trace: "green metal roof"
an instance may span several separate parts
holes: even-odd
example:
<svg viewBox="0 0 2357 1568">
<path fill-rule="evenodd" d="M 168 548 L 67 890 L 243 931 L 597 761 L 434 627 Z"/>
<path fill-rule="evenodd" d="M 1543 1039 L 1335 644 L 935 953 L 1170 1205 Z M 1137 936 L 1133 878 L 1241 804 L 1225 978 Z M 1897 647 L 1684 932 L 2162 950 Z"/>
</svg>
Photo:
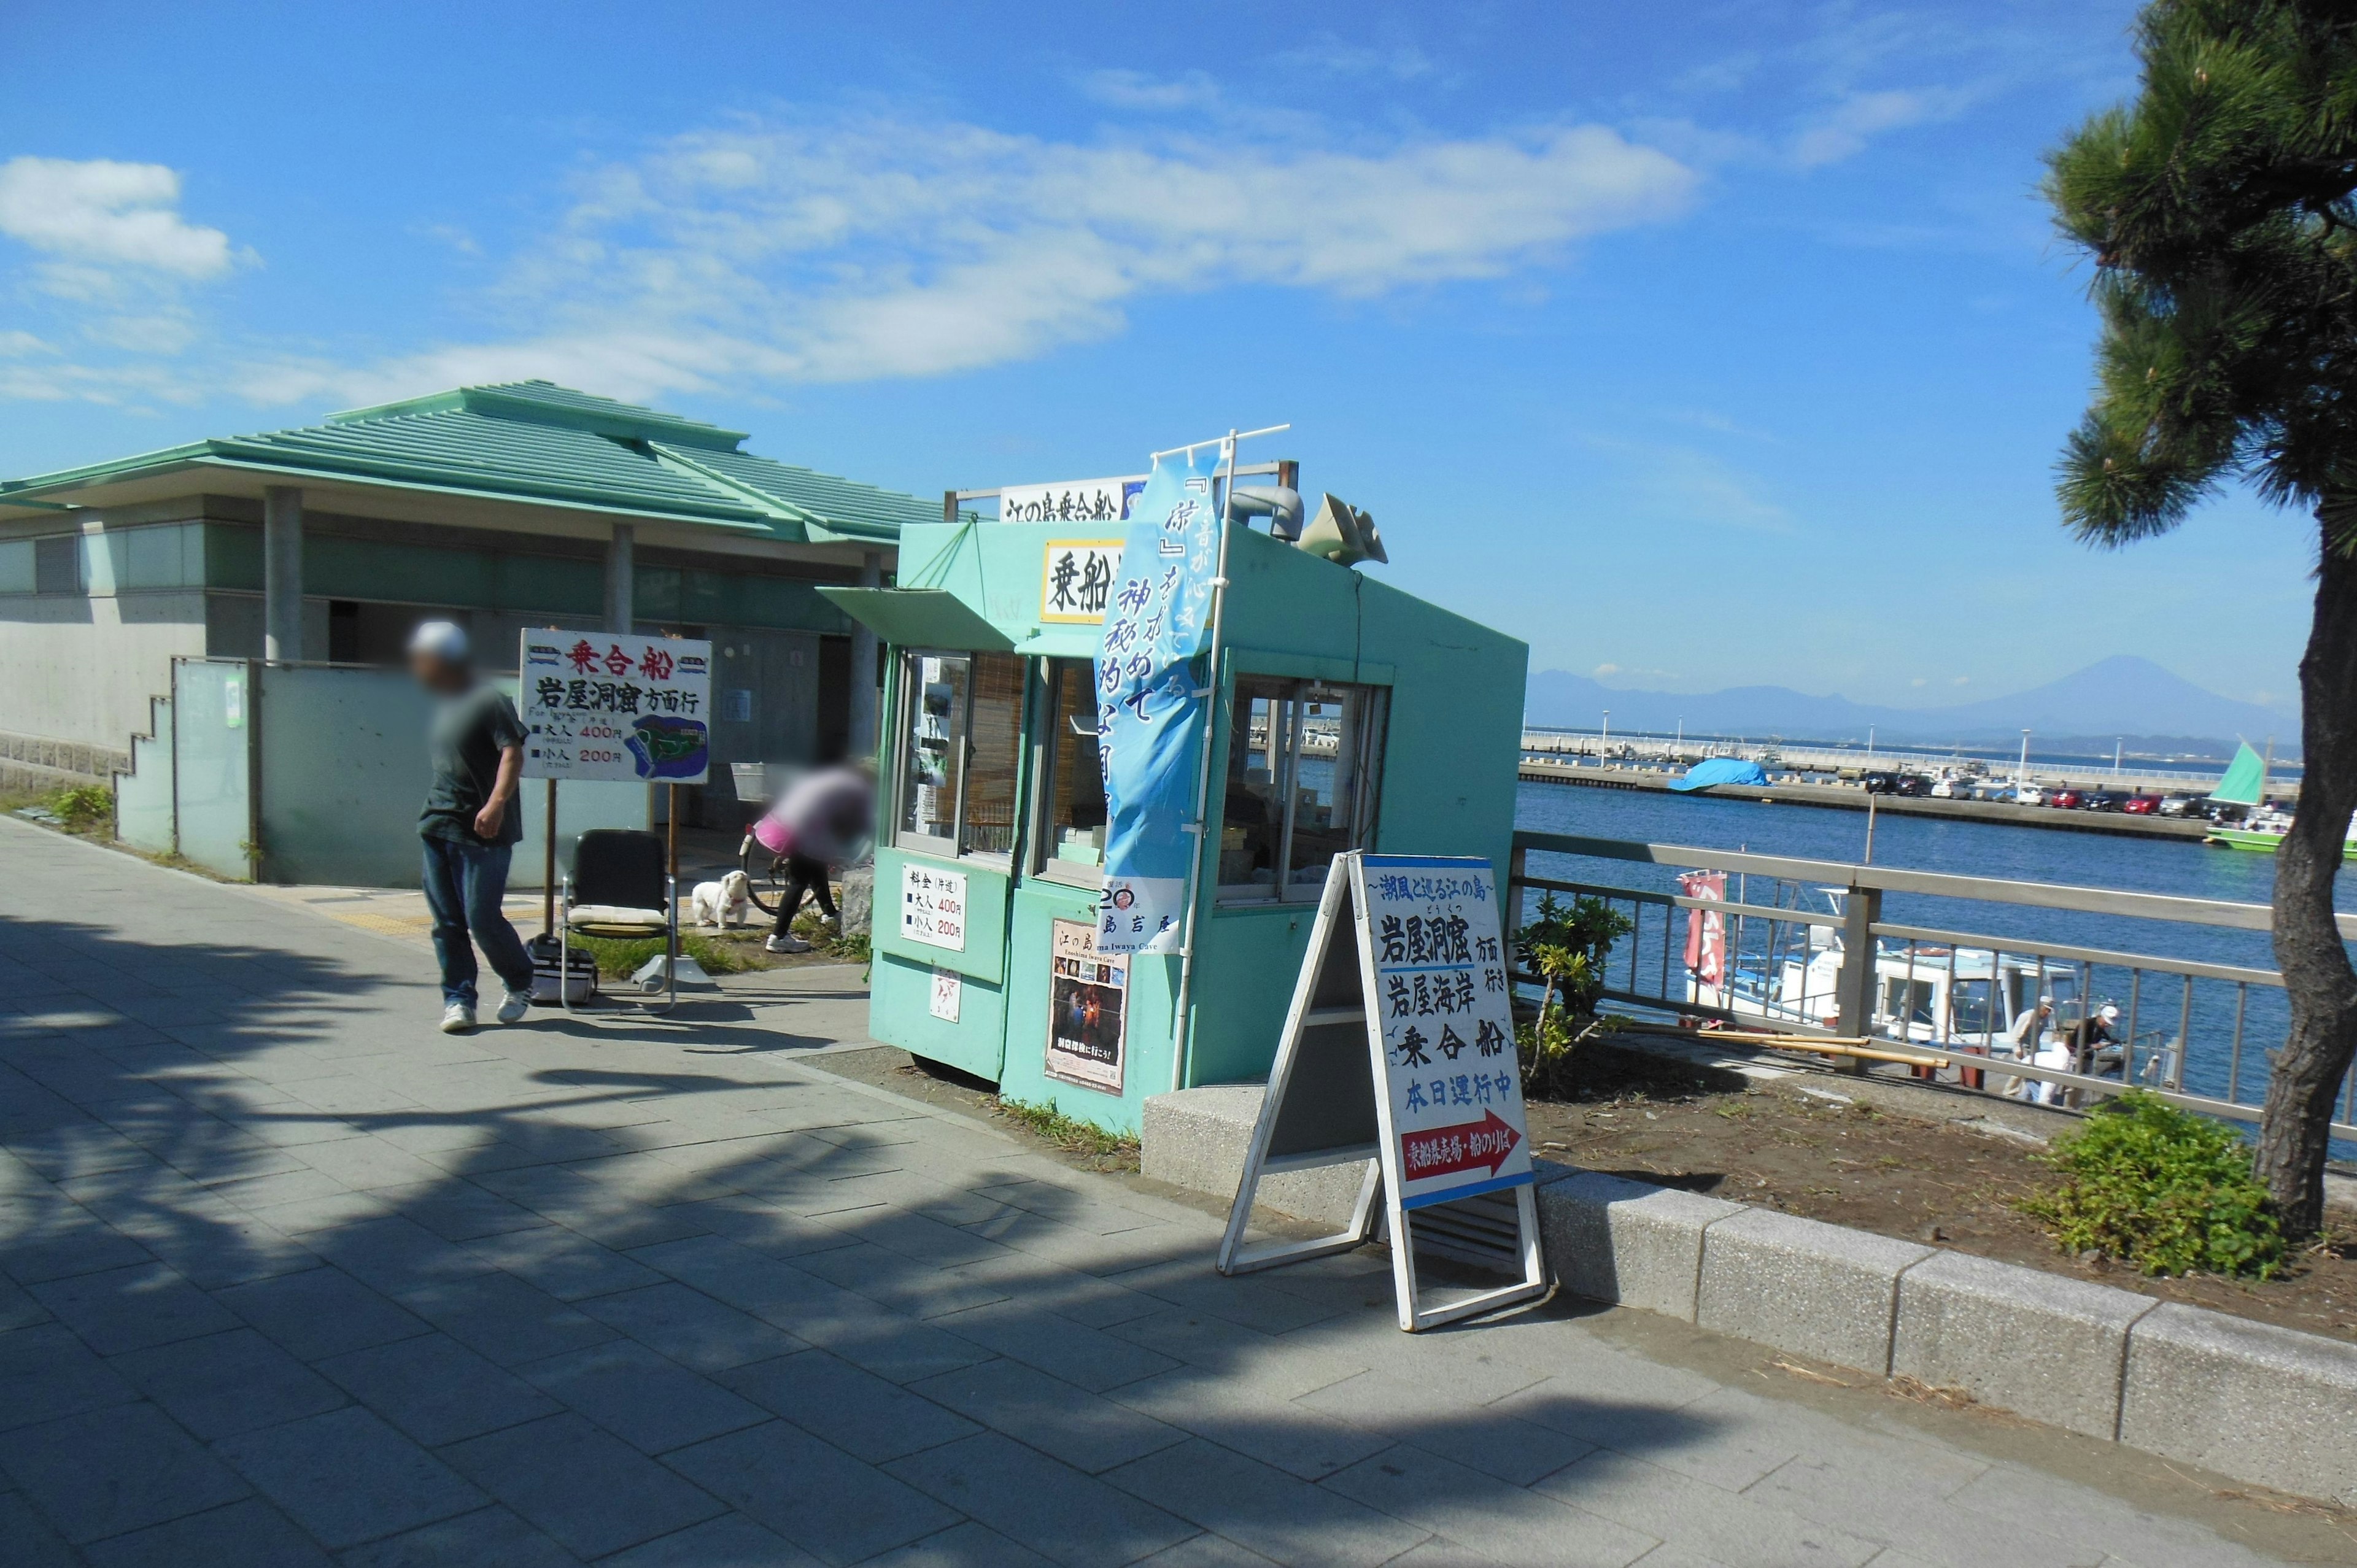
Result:
<svg viewBox="0 0 2357 1568">
<path fill-rule="evenodd" d="M 789 540 L 895 542 L 903 524 L 939 521 L 939 507 L 916 498 L 775 462 L 738 450 L 745 434 L 536 381 L 464 388 L 331 415 L 323 424 L 197 443 L 103 464 L 0 483 L 0 506 L 37 506 L 68 492 L 170 467 L 220 466 L 262 469 L 293 478 L 326 478 L 581 506 L 760 532 Z"/>
</svg>

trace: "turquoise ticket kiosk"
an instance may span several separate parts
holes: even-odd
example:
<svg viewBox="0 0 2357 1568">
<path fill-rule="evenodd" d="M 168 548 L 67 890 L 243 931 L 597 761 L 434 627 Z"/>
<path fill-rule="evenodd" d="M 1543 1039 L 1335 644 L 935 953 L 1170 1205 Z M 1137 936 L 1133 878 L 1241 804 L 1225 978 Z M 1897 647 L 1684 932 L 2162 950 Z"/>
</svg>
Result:
<svg viewBox="0 0 2357 1568">
<path fill-rule="evenodd" d="M 1502 871 L 1511 843 L 1527 654 L 1524 644 L 1239 521 L 1232 522 L 1211 747 L 1211 785 L 1194 883 L 1194 957 L 1185 1020 L 1174 1017 L 1182 962 L 1177 955 L 1104 956 L 1094 950 L 1106 809 L 1097 760 L 1093 663 L 1125 524 L 969 521 L 903 529 L 898 588 L 822 590 L 886 644 L 870 1028 L 876 1038 L 996 1083 L 1005 1096 L 1135 1134 L 1146 1097 L 1175 1088 L 1266 1077 L 1331 856 L 1352 847 L 1491 858 Z"/>
</svg>

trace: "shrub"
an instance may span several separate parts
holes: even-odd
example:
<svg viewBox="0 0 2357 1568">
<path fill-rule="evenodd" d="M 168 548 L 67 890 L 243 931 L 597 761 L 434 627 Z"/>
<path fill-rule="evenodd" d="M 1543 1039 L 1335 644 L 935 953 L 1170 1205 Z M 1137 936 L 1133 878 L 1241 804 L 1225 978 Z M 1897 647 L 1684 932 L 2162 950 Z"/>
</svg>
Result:
<svg viewBox="0 0 2357 1568">
<path fill-rule="evenodd" d="M 48 806 L 62 825 L 71 831 L 83 832 L 112 822 L 114 807 L 113 792 L 108 786 L 94 784 L 65 789 L 50 799 Z"/>
<path fill-rule="evenodd" d="M 2040 1158 L 2063 1176 L 2056 1189 L 2021 1201 L 2023 1210 L 2045 1221 L 2064 1251 L 2093 1251 L 2131 1262 L 2147 1276 L 2201 1272 L 2268 1279 L 2282 1270 L 2287 1248 L 2266 1188 L 2253 1177 L 2252 1154 L 2236 1132 L 2217 1122 L 2176 1108 L 2150 1093 L 2132 1090 L 2098 1109 L 2080 1130 L 2064 1135 Z"/>
<path fill-rule="evenodd" d="M 1534 920 L 1512 934 L 1523 965 L 1543 976 L 1544 991 L 1537 1017 L 1517 1027 L 1516 1035 L 1527 1092 L 1539 1097 L 1567 1093 L 1573 1049 L 1604 988 L 1604 964 L 1618 939 L 1633 929 L 1631 921 L 1599 898 L 1577 897 L 1568 907 L 1543 893 Z"/>
</svg>

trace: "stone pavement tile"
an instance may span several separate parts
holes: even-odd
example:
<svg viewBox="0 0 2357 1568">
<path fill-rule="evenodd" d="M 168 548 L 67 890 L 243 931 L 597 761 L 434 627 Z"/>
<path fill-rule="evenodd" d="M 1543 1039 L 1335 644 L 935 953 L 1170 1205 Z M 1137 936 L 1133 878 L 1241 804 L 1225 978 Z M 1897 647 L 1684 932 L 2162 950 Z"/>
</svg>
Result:
<svg viewBox="0 0 2357 1568">
<path fill-rule="evenodd" d="M 637 1289 L 586 1298 L 576 1303 L 581 1311 L 680 1364 L 707 1373 L 723 1371 L 802 1349 L 802 1342 L 784 1331 L 679 1283 L 649 1273 L 647 1277 L 660 1282 Z"/>
<path fill-rule="evenodd" d="M 1304 1394 L 1296 1402 L 1310 1410 L 1394 1438 L 1518 1486 L 1526 1485 L 1594 1450 L 1594 1443 L 1499 1412 L 1498 1408 L 1458 1400 L 1448 1390 L 1371 1371 Z"/>
<path fill-rule="evenodd" d="M 496 1273 L 462 1279 L 419 1284 L 400 1293 L 403 1304 L 449 1335 L 493 1361 L 511 1367 L 615 1338 L 615 1331 L 511 1273 Z"/>
<path fill-rule="evenodd" d="M 1109 1275 L 1110 1282 L 1192 1312 L 1212 1316 L 1265 1334 L 1281 1335 L 1335 1316 L 1335 1308 L 1311 1303 L 1281 1288 L 1269 1277 L 1253 1274 L 1229 1278 L 1219 1275 L 1209 1256 L 1182 1258 Z"/>
<path fill-rule="evenodd" d="M 903 1315 L 922 1319 L 1008 1300 L 1013 1291 L 960 1270 L 939 1268 L 915 1261 L 903 1254 L 859 1240 L 847 1245 L 794 1258 L 794 1267 L 880 1303 Z"/>
<path fill-rule="evenodd" d="M 1002 1359 L 913 1384 L 913 1391 L 1088 1473 L 1099 1472 L 1184 1440 L 1188 1434 L 1154 1418 L 1139 1408 L 1088 1392 L 1028 1365 Z"/>
<path fill-rule="evenodd" d="M 1631 1529 L 1486 1474 L 1403 1446 L 1351 1468 L 1325 1482 L 1325 1487 L 1400 1518 L 1495 1560 L 1532 1568 L 1625 1568 L 1661 1543 L 1656 1535 Z M 1775 1556 L 1772 1547 L 1756 1560 L 1778 1563 L 1778 1568 L 1801 1568 L 1812 1560 Z"/>
<path fill-rule="evenodd" d="M 1598 1400 L 1675 1409 L 1717 1393 L 1721 1385 L 1701 1374 L 1653 1361 L 1583 1337 L 1557 1338 L 1549 1348 L 1551 1354 L 1544 1359 L 1517 1355 L 1510 1364 L 1534 1368 L 1547 1374 L 1542 1380 L 1491 1402 L 1493 1409 L 1544 1425 L 1556 1424 L 1553 1417 L 1559 1409 L 1577 1421 L 1582 1404 Z"/>
<path fill-rule="evenodd" d="M 112 1355 L 236 1327 L 236 1319 L 216 1301 L 161 1264 L 146 1264 L 82 1275 L 30 1287 L 30 1294 L 100 1354 Z"/>
<path fill-rule="evenodd" d="M 306 1245 L 350 1274 L 381 1292 L 393 1294 L 438 1279 L 454 1279 L 494 1273 L 494 1265 L 481 1256 L 443 1238 L 403 1215 L 388 1215 L 311 1234 Z"/>
<path fill-rule="evenodd" d="M 1141 1568 L 1266 1568 L 1269 1560 L 1218 1535 L 1205 1531 L 1142 1561 Z M 1412 1563 L 1416 1552 L 1413 1552 L 1393 1560 L 1394 1564 Z"/>
<path fill-rule="evenodd" d="M 298 1238 L 394 1214 L 404 1203 L 433 1190 L 428 1186 L 339 1191 L 307 1198 L 254 1208 L 249 1211 L 288 1234 Z"/>
<path fill-rule="evenodd" d="M 419 1443 L 433 1448 L 555 1413 L 561 1408 L 553 1399 L 440 1333 L 426 1333 L 380 1346 L 352 1351 L 317 1362 L 317 1369 Z"/>
<path fill-rule="evenodd" d="M 0 1333 L 48 1320 L 48 1311 L 15 1284 L 0 1278 Z"/>
<path fill-rule="evenodd" d="M 2190 1521 L 2145 1510 L 2086 1487 L 2074 1487 L 2022 1465 L 2001 1461 L 1948 1497 L 1951 1504 L 1967 1515 L 1984 1516 L 2054 1536 L 2072 1546 L 2108 1550 L 2139 1568 L 2257 1568 L 2270 1560 Z M 2350 1553 L 2357 1558 L 2357 1542 Z"/>
<path fill-rule="evenodd" d="M 1428 1531 L 1348 1498 L 1197 1438 L 1109 1472 L 1105 1479 L 1282 1564 L 1379 1564 L 1419 1543 Z"/>
<path fill-rule="evenodd" d="M 940 1326 L 1004 1355 L 1049 1371 L 1064 1380 L 1098 1392 L 1177 1368 L 1177 1361 L 1156 1351 L 1046 1311 L 1034 1309 L 1018 1300 L 944 1316 L 936 1320 Z"/>
<path fill-rule="evenodd" d="M 643 1544 L 601 1561 L 598 1568 L 819 1568 L 820 1560 L 741 1514 L 731 1513 Z"/>
<path fill-rule="evenodd" d="M 631 1253 L 633 1259 L 728 1305 L 790 1330 L 795 1321 L 835 1311 L 843 1303 L 860 1299 L 791 1265 L 717 1236 L 702 1235 L 639 1248 Z"/>
<path fill-rule="evenodd" d="M 330 1559 L 312 1540 L 268 1503 L 249 1499 L 111 1538 L 85 1549 L 93 1568 L 191 1568 L 199 1564 L 235 1564 L 237 1568 L 329 1568 Z"/>
<path fill-rule="evenodd" d="M 1705 1556 L 1731 1561 L 1770 1561 L 1797 1568 L 1855 1568 L 1873 1559 L 1884 1543 L 1852 1535 L 1752 1497 L 1727 1490 L 1620 1454 L 1601 1450 L 1536 1484 L 1535 1489 L 1577 1508 Z"/>
<path fill-rule="evenodd" d="M 46 1179 L 55 1182 L 160 1165 L 156 1157 L 103 1124 L 78 1118 L 0 1135 L 0 1145 Z M 9 1109 L 5 1102 L 0 1102 L 0 1112 Z"/>
<path fill-rule="evenodd" d="M 823 1221 L 805 1219 L 777 1207 L 759 1196 L 735 1193 L 679 1207 L 706 1231 L 773 1259 L 794 1259 L 798 1266 L 805 1256 L 824 1255 L 857 1246 L 855 1237 Z"/>
<path fill-rule="evenodd" d="M 425 1333 L 429 1326 L 391 1300 L 333 1267 L 321 1267 L 216 1292 L 217 1298 L 296 1358 L 311 1361 Z"/>
<path fill-rule="evenodd" d="M 269 1498 L 332 1550 L 356 1545 L 478 1509 L 487 1499 L 436 1458 L 367 1410 L 349 1408 L 223 1440 L 215 1448 Z"/>
<path fill-rule="evenodd" d="M 13 1491 L 0 1491 L 0 1561 L 14 1568 L 83 1568 L 71 1549 L 43 1520 L 22 1496 Z"/>
<path fill-rule="evenodd" d="M 15 1430 L 0 1437 L 0 1466 L 53 1527 L 79 1545 L 243 1498 L 250 1490 L 235 1474 L 151 1405 L 143 1403 L 90 1412 Z"/>
<path fill-rule="evenodd" d="M 1788 1461 L 1812 1440 L 1799 1422 L 1805 1411 L 1722 1389 L 1703 1399 L 1660 1404 L 1631 1400 L 1559 1398 L 1547 1404 L 1520 1403 L 1510 1407 L 1551 1428 L 1728 1490 L 1740 1490 Z M 1958 1486 L 1975 1470 L 1956 1477 Z"/>
<path fill-rule="evenodd" d="M 1193 1524 L 999 1434 L 986 1433 L 896 1462 L 886 1467 L 893 1474 L 1030 1549 L 1072 1568 L 1127 1563 L 1196 1533 Z"/>
<path fill-rule="evenodd" d="M 553 1225 L 529 1230 L 504 1232 L 466 1242 L 468 1250 L 563 1300 L 570 1302 L 662 1283 L 664 1275 L 573 1231 Z"/>
<path fill-rule="evenodd" d="M 452 1445 L 442 1452 L 460 1471 L 578 1556 L 594 1558 L 665 1535 L 725 1511 L 716 1499 L 576 1413 L 566 1412 Z"/>
<path fill-rule="evenodd" d="M 808 1350 L 722 1374 L 720 1380 L 731 1389 L 860 1459 L 875 1465 L 971 1435 L 981 1428 L 920 1393 L 904 1389 L 823 1350 Z"/>
<path fill-rule="evenodd" d="M 1330 1317 L 1284 1336 L 1285 1341 L 1357 1359 L 1398 1380 L 1426 1382 L 1468 1402 L 1488 1405 L 1541 1381 L 1544 1373 L 1491 1353 L 1479 1326 L 1456 1326 L 1412 1335 L 1400 1333 L 1393 1303 L 1387 1292 L 1377 1305 Z"/>
<path fill-rule="evenodd" d="M 784 1422 L 776 1421 L 671 1454 L 666 1464 L 772 1530 L 832 1564 L 851 1564 L 953 1525 L 960 1518 L 906 1484 Z"/>
<path fill-rule="evenodd" d="M 1029 1305 L 1049 1310 L 1093 1328 L 1109 1328 L 1171 1310 L 1167 1302 L 1113 1283 L 1089 1273 L 1065 1267 L 1031 1254 L 1012 1251 L 950 1272 L 960 1281 L 976 1281 Z"/>
<path fill-rule="evenodd" d="M 312 1165 L 298 1162 L 295 1166 L 258 1175 L 242 1171 L 231 1178 L 206 1183 L 210 1191 L 251 1212 L 260 1213 L 283 1205 L 346 1194 L 353 1190 L 349 1185 Z"/>
<path fill-rule="evenodd" d="M 1015 1208 L 1005 1214 L 966 1228 L 974 1233 L 1031 1255 L 1082 1272 L 1111 1277 L 1142 1267 L 1206 1251 L 1194 1233 L 1171 1226 L 1148 1224 L 1138 1229 L 1103 1235 Z"/>
<path fill-rule="evenodd" d="M 320 1260 L 311 1250 L 258 1218 L 234 1211 L 198 1219 L 183 1213 L 125 1219 L 118 1225 L 142 1240 L 160 1260 L 199 1288 L 211 1291 L 317 1267 Z"/>
<path fill-rule="evenodd" d="M 653 1208 L 622 1199 L 561 1208 L 538 1208 L 554 1221 L 612 1250 L 625 1251 L 711 1234 L 701 1204 L 683 1204 L 665 1208 Z"/>
<path fill-rule="evenodd" d="M 1207 1372 L 1248 1378 L 1255 1391 L 1267 1397 L 1288 1400 L 1364 1372 L 1379 1355 L 1340 1356 L 1292 1337 L 1280 1337 L 1262 1335 L 1214 1317 L 1167 1307 L 1152 1316 L 1114 1326 L 1109 1331 Z"/>
<path fill-rule="evenodd" d="M 2089 1568 L 2105 1559 L 2104 1547 L 2073 1543 L 2046 1530 L 1957 1508 L 1938 1497 L 1916 1477 L 1914 1486 L 1889 1486 L 1889 1466 L 1848 1464 L 1853 1455 L 1837 1452 L 1831 1455 L 1803 1454 L 1746 1489 L 1744 1496 L 1949 1568 Z"/>
<path fill-rule="evenodd" d="M 958 1227 L 905 1210 L 888 1209 L 878 1214 L 835 1219 L 834 1225 L 862 1240 L 939 1269 L 953 1268 L 1005 1256 L 1007 1249 Z"/>
<path fill-rule="evenodd" d="M 580 1560 L 509 1509 L 496 1505 L 442 1520 L 346 1552 L 339 1560 L 343 1568 L 578 1568 Z"/>
<path fill-rule="evenodd" d="M 348 1402 L 335 1387 L 252 1328 L 240 1327 L 224 1333 L 129 1353 L 113 1359 L 112 1366 L 199 1438 L 211 1440 L 337 1409 Z"/>
<path fill-rule="evenodd" d="M 1155 1217 L 1108 1200 L 1071 1182 L 1067 1172 L 1055 1180 L 1020 1178 L 995 1186 L 975 1187 L 982 1195 L 1063 1225 L 1105 1236 L 1156 1224 Z"/>
<path fill-rule="evenodd" d="M 37 1226 L 12 1222 L 0 1249 L 0 1270 L 20 1285 L 31 1285 L 74 1276 L 156 1262 L 145 1247 L 112 1228 L 86 1208 L 59 1199 L 59 1206 L 43 1212 Z"/>
<path fill-rule="evenodd" d="M 1161 1422 L 1313 1482 L 1392 1446 L 1394 1439 L 1320 1414 L 1260 1389 L 1247 1372 L 1213 1376 L 1191 1366 L 1123 1387 L 1108 1396 Z"/>
<path fill-rule="evenodd" d="M 869 1560 L 862 1568 L 1046 1568 L 1049 1560 L 976 1522 L 970 1521 Z"/>
<path fill-rule="evenodd" d="M 530 1364 L 522 1371 L 533 1384 L 647 1454 L 657 1454 L 770 1419 L 768 1412 L 632 1340 L 621 1339 Z"/>
<path fill-rule="evenodd" d="M 0 1334 L 0 1429 L 26 1426 L 86 1412 L 131 1402 L 139 1397 L 136 1390 L 61 1324 L 45 1322 Z"/>
</svg>

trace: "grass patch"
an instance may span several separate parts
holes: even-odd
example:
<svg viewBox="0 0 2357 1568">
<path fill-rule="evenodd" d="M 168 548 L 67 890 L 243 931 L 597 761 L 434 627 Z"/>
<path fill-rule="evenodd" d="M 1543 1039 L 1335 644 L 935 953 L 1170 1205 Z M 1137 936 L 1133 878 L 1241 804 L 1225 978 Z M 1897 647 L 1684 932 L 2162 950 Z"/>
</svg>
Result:
<svg viewBox="0 0 2357 1568">
<path fill-rule="evenodd" d="M 0 797 L 0 809 L 12 813 L 30 813 L 32 820 L 81 835 L 111 834 L 114 815 L 114 794 L 109 786 L 96 783 L 43 793 L 12 792 Z"/>
<path fill-rule="evenodd" d="M 871 962 L 871 940 L 868 932 L 841 933 L 824 920 L 814 908 L 804 909 L 791 927 L 793 934 L 811 943 L 813 949 L 844 961 L 866 964 Z"/>
<path fill-rule="evenodd" d="M 2020 1201 L 2021 1210 L 2043 1221 L 2064 1251 L 2095 1253 L 2128 1262 L 2147 1276 L 2203 1273 L 2268 1280 L 2282 1271 L 2288 1249 L 2266 1190 L 2253 1176 L 2251 1151 L 2233 1130 L 2141 1091 L 2130 1091 L 2105 1104 L 2039 1158 L 2062 1174 L 2057 1188 Z"/>
<path fill-rule="evenodd" d="M 1032 1134 L 1062 1151 L 1135 1163 L 1140 1146 L 1135 1137 L 1109 1133 L 1091 1123 L 1073 1119 L 1054 1107 L 1013 1101 L 1001 1096 L 996 1100 L 996 1111 Z"/>
<path fill-rule="evenodd" d="M 570 939 L 570 946 L 591 953 L 602 977 L 626 980 L 649 961 L 665 952 L 664 938 L 619 939 L 576 936 Z M 697 933 L 682 931 L 681 951 L 710 974 L 738 972 L 759 966 L 737 943 L 715 940 Z"/>
</svg>

